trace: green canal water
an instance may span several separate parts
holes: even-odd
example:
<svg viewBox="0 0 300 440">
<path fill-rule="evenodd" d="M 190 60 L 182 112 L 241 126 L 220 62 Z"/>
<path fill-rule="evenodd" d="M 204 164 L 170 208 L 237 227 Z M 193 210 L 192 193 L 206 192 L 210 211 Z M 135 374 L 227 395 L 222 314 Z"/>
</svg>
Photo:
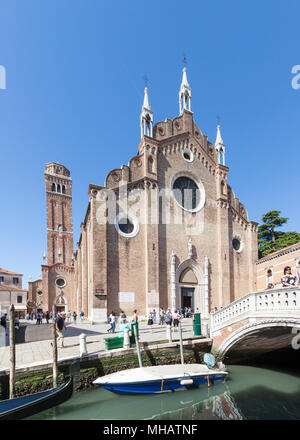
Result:
<svg viewBox="0 0 300 440">
<path fill-rule="evenodd" d="M 239 420 L 243 419 L 262 420 L 295 420 L 300 419 L 300 371 L 280 368 L 232 365 L 228 367 L 229 375 L 225 383 L 212 385 L 209 389 L 208 387 L 155 395 L 116 395 L 110 392 L 99 388 L 75 393 L 71 399 L 55 408 L 40 413 L 30 418 L 32 420 L 131 420 L 221 420 Z"/>
</svg>

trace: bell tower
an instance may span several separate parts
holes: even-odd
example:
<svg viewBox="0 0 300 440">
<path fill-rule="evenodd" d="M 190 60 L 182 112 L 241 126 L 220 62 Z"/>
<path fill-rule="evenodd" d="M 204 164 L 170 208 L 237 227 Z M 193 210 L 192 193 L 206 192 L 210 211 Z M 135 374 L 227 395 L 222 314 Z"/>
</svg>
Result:
<svg viewBox="0 0 300 440">
<path fill-rule="evenodd" d="M 46 196 L 47 218 L 47 262 L 48 266 L 60 263 L 70 267 L 73 266 L 73 236 L 72 213 L 72 180 L 70 176 L 70 171 L 64 166 L 58 163 L 51 162 L 45 165 L 45 180 Z"/>
</svg>

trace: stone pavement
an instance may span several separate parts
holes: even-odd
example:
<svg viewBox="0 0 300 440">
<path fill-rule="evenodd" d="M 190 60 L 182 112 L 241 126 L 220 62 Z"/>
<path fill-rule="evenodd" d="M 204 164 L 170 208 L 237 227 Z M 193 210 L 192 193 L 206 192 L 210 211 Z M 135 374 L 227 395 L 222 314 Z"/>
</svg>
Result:
<svg viewBox="0 0 300 440">
<path fill-rule="evenodd" d="M 58 361 L 72 357 L 76 357 L 80 355 L 79 340 L 79 336 L 82 332 L 86 334 L 87 348 L 88 354 L 106 353 L 104 338 L 118 336 L 118 331 L 115 334 L 107 333 L 108 324 L 96 324 L 92 325 L 86 322 L 85 323 L 67 324 L 67 329 L 65 333 L 65 348 L 58 350 Z M 52 351 L 51 340 L 44 340 L 42 341 L 25 343 L 16 345 L 16 368 L 30 368 L 30 366 L 36 366 L 40 364 L 52 362 Z M 166 340 L 166 326 L 153 325 L 152 332 L 146 322 L 141 322 L 139 325 L 140 343 Z M 182 319 L 182 328 L 183 338 L 193 338 L 193 322 L 191 318 Z M 9 347 L 0 347 L 0 371 L 9 368 Z M 179 340 L 179 332 L 172 330 L 172 337 L 173 341 Z M 32 325 L 24 321 L 20 325 Z M 40 326 L 36 324 L 37 332 Z"/>
</svg>

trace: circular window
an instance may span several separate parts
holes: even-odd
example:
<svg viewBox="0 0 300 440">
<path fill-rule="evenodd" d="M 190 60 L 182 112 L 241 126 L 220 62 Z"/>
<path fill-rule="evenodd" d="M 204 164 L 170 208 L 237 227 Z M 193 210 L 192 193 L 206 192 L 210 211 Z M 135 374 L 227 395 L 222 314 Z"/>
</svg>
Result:
<svg viewBox="0 0 300 440">
<path fill-rule="evenodd" d="M 57 278 L 59 279 L 56 279 L 56 285 L 61 288 L 65 286 L 66 284 L 66 283 L 65 279 L 61 278 Z"/>
<path fill-rule="evenodd" d="M 119 234 L 127 238 L 131 238 L 135 236 L 139 231 L 139 225 L 138 221 L 131 213 L 127 213 L 123 212 L 124 213 L 119 213 L 117 217 L 116 216 L 115 225 L 116 229 Z"/>
<path fill-rule="evenodd" d="M 37 294 L 40 296 L 42 296 L 42 291 L 38 291 Z"/>
<path fill-rule="evenodd" d="M 237 251 L 240 249 L 240 245 L 241 245 L 239 240 L 236 238 L 235 237 L 232 241 L 233 248 Z"/>
<path fill-rule="evenodd" d="M 205 191 L 202 183 L 189 173 L 181 173 L 173 177 L 172 185 L 171 186 L 176 203 L 183 209 L 187 210 L 191 212 L 195 212 L 199 210 L 204 206 L 205 200 Z"/>
<path fill-rule="evenodd" d="M 235 234 L 234 236 L 233 234 L 232 243 L 233 249 L 238 253 L 242 252 L 242 251 L 244 247 L 244 242 L 240 234 Z"/>
<path fill-rule="evenodd" d="M 184 148 L 182 151 L 182 155 L 184 159 L 185 160 L 189 162 L 192 162 L 194 160 L 194 156 L 193 152 L 189 149 L 188 148 Z"/>
</svg>

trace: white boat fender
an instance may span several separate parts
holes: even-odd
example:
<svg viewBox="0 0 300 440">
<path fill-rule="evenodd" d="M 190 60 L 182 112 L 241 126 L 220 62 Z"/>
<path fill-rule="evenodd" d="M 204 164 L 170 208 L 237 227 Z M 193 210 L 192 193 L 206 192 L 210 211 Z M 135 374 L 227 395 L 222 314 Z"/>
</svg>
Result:
<svg viewBox="0 0 300 440">
<path fill-rule="evenodd" d="M 194 383 L 193 379 L 184 379 L 180 381 L 180 384 L 183 385 L 192 385 Z"/>
</svg>

